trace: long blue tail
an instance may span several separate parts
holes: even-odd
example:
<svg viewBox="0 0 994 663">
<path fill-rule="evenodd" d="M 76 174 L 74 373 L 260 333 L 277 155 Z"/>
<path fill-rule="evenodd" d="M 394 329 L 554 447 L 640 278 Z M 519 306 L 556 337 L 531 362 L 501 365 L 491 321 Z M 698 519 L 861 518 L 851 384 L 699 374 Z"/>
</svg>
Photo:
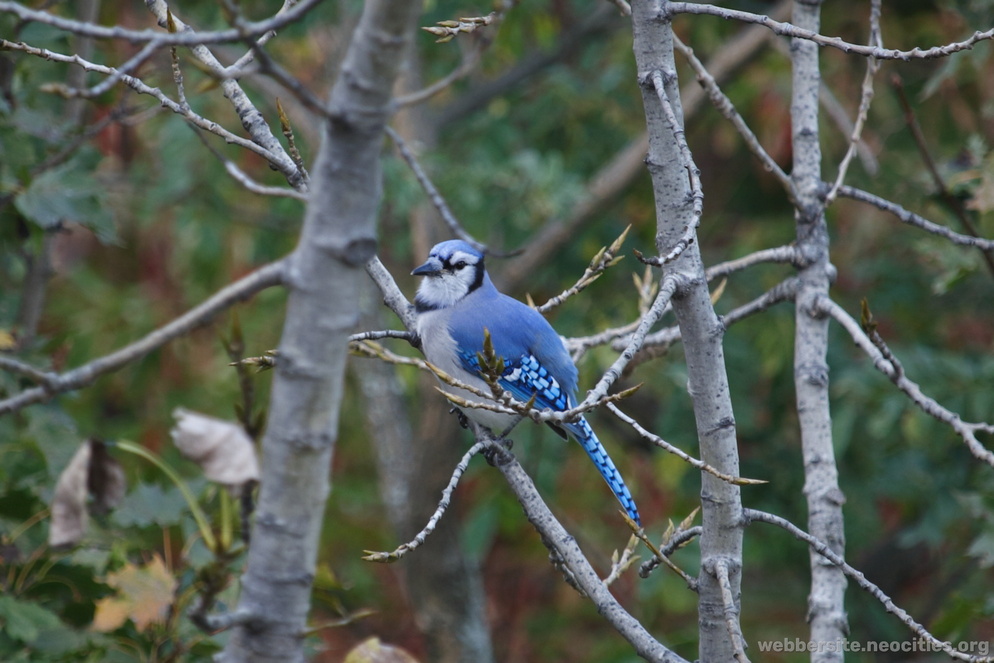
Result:
<svg viewBox="0 0 994 663">
<path fill-rule="evenodd" d="M 564 426 L 577 440 L 587 453 L 610 488 L 629 516 L 641 527 L 641 522 L 638 510 L 633 498 L 620 473 L 605 449 L 585 419 L 581 418 L 579 420 Z"/>
</svg>

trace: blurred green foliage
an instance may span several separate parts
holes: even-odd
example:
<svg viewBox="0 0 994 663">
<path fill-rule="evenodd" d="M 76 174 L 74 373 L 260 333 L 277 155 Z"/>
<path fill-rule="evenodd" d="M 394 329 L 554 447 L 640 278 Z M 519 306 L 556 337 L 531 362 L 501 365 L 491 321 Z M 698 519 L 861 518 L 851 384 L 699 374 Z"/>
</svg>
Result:
<svg viewBox="0 0 994 663">
<path fill-rule="evenodd" d="M 44 83 L 65 81 L 68 67 L 6 51 L 0 61 L 0 340 L 22 333 L 20 311 L 29 262 L 50 234 L 53 271 L 37 336 L 16 355 L 45 370 L 64 370 L 109 353 L 170 320 L 238 276 L 293 249 L 303 207 L 298 201 L 264 198 L 241 189 L 183 121 L 119 87 L 86 106 L 84 127 L 65 123 L 68 102 L 42 90 Z M 180 613 L 140 630 L 133 621 L 105 634 L 89 628 L 100 600 L 114 595 L 109 575 L 162 557 L 178 583 L 177 606 L 189 608 L 200 573 L 213 563 L 176 488 L 149 464 L 123 456 L 131 489 L 119 510 L 95 519 L 84 542 L 72 552 L 47 549 L 47 508 L 57 476 L 85 437 L 137 440 L 179 470 L 215 519 L 219 517 L 216 491 L 167 443 L 173 407 L 183 405 L 231 419 L 241 391 L 219 337 L 230 334 L 224 317 L 83 390 L 0 418 L 0 655 L 4 661 L 202 660 L 224 642 L 196 631 Z M 645 128 L 626 21 L 607 12 L 603 29 L 472 111 L 454 115 L 449 111 L 518 64 L 548 54 L 605 2 L 522 0 L 510 13 L 475 73 L 429 101 L 423 113 L 448 118 L 421 160 L 466 228 L 496 248 L 515 249 L 577 205 L 598 169 Z M 990 641 L 994 636 L 994 481 L 952 432 L 916 409 L 835 328 L 831 348 L 833 430 L 844 493 L 848 559 L 941 638 Z M 927 393 L 969 421 L 994 418 L 994 278 L 979 254 L 925 235 L 867 207 L 841 200 L 829 211 L 837 278 L 832 295 L 853 314 L 867 297 L 886 339 Z M 944 180 L 983 236 L 994 237 L 994 61 L 987 43 L 941 62 L 883 63 L 865 139 L 878 165 L 856 159 L 847 180 L 961 232 L 959 218 L 937 192 L 906 123 L 891 77 L 900 76 Z M 498 660 L 635 660 L 634 654 L 548 566 L 545 551 L 494 471 L 475 462 L 455 496 L 467 551 L 483 569 Z M 362 550 L 396 545 L 376 488 L 374 457 L 362 414 L 367 405 L 353 389 L 345 407 L 315 593 L 314 625 L 336 622 L 310 639 L 318 660 L 336 661 L 370 633 L 422 655 L 417 629 L 395 572 L 360 561 Z M 792 310 L 782 305 L 729 328 L 725 348 L 738 427 L 743 475 L 770 481 L 743 491 L 744 504 L 806 522 L 792 375 Z M 757 167 L 725 120 L 706 106 L 686 123 L 707 196 L 700 245 L 709 264 L 793 240 L 793 213 L 772 177 Z M 602 570 L 626 538 L 611 501 L 579 452 L 540 427 L 521 427 L 515 449 L 556 511 Z M 807 551 L 787 534 L 755 525 L 746 532 L 742 620 L 748 641 L 806 637 Z M 655 537 L 699 503 L 699 478 L 680 461 L 648 447 L 611 418 L 595 413 L 591 419 L 631 485 Z M 528 281 L 527 292 L 539 302 L 574 283 L 593 253 L 633 223 L 627 247 L 652 253 L 655 222 L 649 179 L 642 175 Z M 723 86 L 777 162 L 789 170 L 789 64 L 782 50 L 767 46 Z M 324 3 L 301 25 L 291 26 L 270 44 L 274 56 L 320 94 L 327 93 L 361 2 Z M 623 407 L 647 427 L 694 454 L 696 436 L 679 346 L 638 368 L 623 386 L 646 383 Z M 696 657 L 696 595 L 662 569 L 645 582 L 628 573 L 616 586 L 618 596 L 649 628 L 688 660 Z M 908 49 L 962 39 L 990 19 L 991 2 L 919 1 L 883 11 L 886 45 Z M 631 274 L 642 270 L 631 256 L 551 315 L 561 333 L 583 336 L 637 317 Z M 387 147 L 380 252 L 405 291 L 413 294 L 411 216 L 425 202 L 415 180 Z M 237 309 L 249 355 L 277 346 L 285 295 L 267 290 Z M 904 640 L 910 635 L 872 599 L 851 587 L 847 600 L 853 640 Z M 825 48 L 823 79 L 849 114 L 857 107 L 864 62 Z M 720 314 L 764 292 L 790 273 L 788 267 L 766 266 L 732 278 L 716 306 Z M 704 17 L 676 21 L 677 30 L 705 61 L 738 31 L 736 24 Z M 460 63 L 461 38 L 440 46 L 426 33 L 416 37 L 422 84 L 438 79 Z M 234 116 L 211 80 L 187 64 L 186 87 L 196 111 L 234 127 Z M 825 8 L 824 33 L 864 41 L 868 3 L 845 0 Z M 0 16 L 0 33 L 60 52 L 71 52 L 75 42 L 62 33 Z M 824 178 L 832 179 L 849 137 L 827 117 L 823 121 Z M 214 147 L 265 184 L 283 184 L 259 159 L 208 138 Z M 281 90 L 306 161 L 316 152 L 318 130 Z M 488 6 L 428 1 L 422 23 L 488 13 Z M 175 12 L 202 27 L 224 24 L 214 3 L 184 3 Z M 277 131 L 274 88 L 250 77 L 244 84 Z M 105 3 L 100 20 L 144 27 L 153 21 L 132 8 Z M 581 383 L 587 388 L 615 356 L 602 347 L 581 362 Z M 160 57 L 140 70 L 148 84 L 174 89 L 167 59 Z M 0 398 L 30 386 L 30 379 L 0 370 Z M 408 369 L 399 369 L 411 413 L 424 398 Z M 99 42 L 94 60 L 121 62 L 121 45 Z M 687 572 L 696 573 L 694 544 L 674 557 Z M 254 377 L 259 403 L 266 403 L 269 375 Z M 248 16 L 261 16 L 268 6 L 256 0 L 241 3 Z M 756 0 L 742 8 L 768 12 L 772 4 Z M 90 136 L 85 127 L 116 116 Z"/>
</svg>

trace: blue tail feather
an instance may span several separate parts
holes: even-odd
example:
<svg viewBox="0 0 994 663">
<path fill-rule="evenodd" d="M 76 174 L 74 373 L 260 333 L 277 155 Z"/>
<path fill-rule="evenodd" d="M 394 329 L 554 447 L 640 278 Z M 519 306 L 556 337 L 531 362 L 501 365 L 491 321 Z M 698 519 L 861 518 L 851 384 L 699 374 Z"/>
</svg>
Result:
<svg viewBox="0 0 994 663">
<path fill-rule="evenodd" d="M 585 419 L 581 418 L 576 422 L 564 426 L 577 440 L 589 456 L 608 485 L 629 516 L 633 520 L 641 527 L 641 519 L 634 500 L 620 473 L 605 449 Z"/>
</svg>

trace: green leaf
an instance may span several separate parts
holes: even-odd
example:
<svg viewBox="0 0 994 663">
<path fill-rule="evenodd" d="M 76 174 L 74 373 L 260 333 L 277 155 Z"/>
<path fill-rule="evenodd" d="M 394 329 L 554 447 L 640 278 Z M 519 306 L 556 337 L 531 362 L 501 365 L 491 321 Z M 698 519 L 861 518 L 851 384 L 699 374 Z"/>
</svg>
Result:
<svg viewBox="0 0 994 663">
<path fill-rule="evenodd" d="M 19 600 L 11 596 L 0 596 L 0 619 L 3 623 L 3 629 L 10 638 L 26 643 L 30 643 L 36 639 L 42 630 L 55 628 L 61 625 L 61 622 L 56 614 L 34 603 Z"/>
<path fill-rule="evenodd" d="M 54 229 L 64 222 L 76 222 L 93 231 L 102 242 L 107 243 L 114 241 L 116 235 L 111 215 L 103 200 L 103 188 L 93 175 L 87 171 L 82 159 L 74 159 L 65 164 L 46 171 L 34 177 L 25 190 L 15 196 L 14 203 L 19 212 L 26 218 L 46 230 Z"/>
<path fill-rule="evenodd" d="M 187 512 L 186 501 L 180 492 L 174 488 L 166 490 L 156 484 L 141 483 L 127 495 L 120 506 L 116 509 L 113 515 L 114 521 L 122 526 L 136 526 L 143 527 L 155 524 L 162 526 L 168 526 L 178 523 Z"/>
<path fill-rule="evenodd" d="M 988 568 L 994 565 L 994 531 L 989 530 L 984 532 L 973 541 L 967 550 L 967 555 L 974 557 L 983 568 Z"/>
</svg>

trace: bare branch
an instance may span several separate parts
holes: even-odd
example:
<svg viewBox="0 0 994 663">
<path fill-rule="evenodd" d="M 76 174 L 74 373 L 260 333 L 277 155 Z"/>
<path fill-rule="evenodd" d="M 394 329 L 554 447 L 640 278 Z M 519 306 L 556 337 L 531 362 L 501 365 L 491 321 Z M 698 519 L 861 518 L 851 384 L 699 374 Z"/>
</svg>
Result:
<svg viewBox="0 0 994 663">
<path fill-rule="evenodd" d="M 394 330 L 383 330 L 379 331 L 370 331 L 353 334 L 348 339 L 350 343 L 357 343 L 366 340 L 377 340 L 385 338 L 392 338 L 406 340 L 410 342 L 414 339 L 414 334 L 408 331 Z"/>
<path fill-rule="evenodd" d="M 396 98 L 394 103 L 398 109 L 422 103 L 444 90 L 473 71 L 479 63 L 483 54 L 492 43 L 507 12 L 515 3 L 509 0 L 504 0 L 496 10 L 486 17 L 487 22 L 482 25 L 492 25 L 492 31 L 479 31 L 480 24 L 473 24 L 470 29 L 462 31 L 471 33 L 476 38 L 471 48 L 463 52 L 461 63 L 446 76 L 420 90 Z M 443 38 L 437 42 L 447 41 L 453 37 L 445 38 L 444 30 L 452 30 L 454 21 L 442 21 L 437 28 L 421 28 Z M 479 19 L 460 19 L 460 23 L 467 21 L 474 21 Z"/>
<path fill-rule="evenodd" d="M 923 411 L 937 420 L 949 426 L 964 442 L 974 457 L 994 468 L 994 453 L 984 447 L 977 437 L 978 431 L 994 435 L 994 424 L 984 422 L 972 423 L 963 421 L 958 414 L 949 410 L 922 392 L 920 385 L 909 379 L 900 363 L 877 332 L 871 317 L 863 327 L 840 306 L 828 297 L 817 300 L 818 309 L 829 315 L 839 323 L 850 335 L 859 348 L 872 360 L 875 368 L 886 376 Z"/>
<path fill-rule="evenodd" d="M 703 193 L 700 178 L 700 172 L 695 163 L 686 141 L 684 129 L 670 101 L 671 96 L 679 97 L 679 90 L 676 86 L 675 72 L 664 77 L 663 72 L 656 70 L 651 73 L 649 79 L 659 101 L 664 119 L 673 135 L 682 163 L 687 170 L 689 181 L 692 204 L 691 218 L 681 236 L 671 244 L 669 252 L 665 255 L 643 260 L 648 264 L 660 266 L 671 262 L 681 255 L 692 242 L 696 241 L 696 234 L 703 212 Z M 657 168 L 672 167 L 667 164 L 654 164 L 649 157 L 647 164 L 650 169 Z"/>
<path fill-rule="evenodd" d="M 180 31 L 173 33 L 163 33 L 157 30 L 131 30 L 119 26 L 107 27 L 85 22 L 68 19 L 43 11 L 32 10 L 16 2 L 0 1 L 0 12 L 13 14 L 25 22 L 48 25 L 74 34 L 101 39 L 121 40 L 133 43 L 155 43 L 157 47 L 174 46 L 191 46 L 240 41 L 248 37 L 258 37 L 298 21 L 322 0 L 304 0 L 288 11 L 282 11 L 267 19 L 246 24 L 245 29 L 232 28 L 224 30 L 193 33 Z M 165 26 L 165 16 L 163 12 L 161 25 Z M 148 0 L 148 5 L 159 0 Z"/>
<path fill-rule="evenodd" d="M 570 297 L 575 295 L 582 291 L 591 284 L 610 267 L 618 263 L 623 257 L 617 255 L 631 227 L 630 225 L 608 246 L 602 247 L 591 260 L 584 273 L 575 284 L 536 308 L 540 313 L 544 313 L 558 306 Z"/>
<path fill-rule="evenodd" d="M 218 313 L 266 288 L 282 283 L 286 262 L 286 258 L 261 267 L 248 275 L 226 286 L 196 307 L 137 341 L 110 354 L 93 360 L 67 372 L 50 376 L 42 386 L 32 388 L 0 401 L 0 415 L 18 410 L 32 404 L 49 400 L 59 394 L 85 387 L 102 375 L 118 370 L 174 339 L 206 323 Z"/>
<path fill-rule="evenodd" d="M 224 166 L 226 171 L 234 180 L 248 191 L 261 195 L 273 197 L 287 197 L 306 202 L 308 198 L 307 193 L 290 188 L 275 186 L 264 185 L 258 182 L 246 173 L 234 162 L 223 155 L 210 144 L 200 132 L 195 130 L 196 135 L 204 145 Z M 189 108 L 183 99 L 183 106 Z"/>
<path fill-rule="evenodd" d="M 729 564 L 727 560 L 721 559 L 714 564 L 713 572 L 717 579 L 720 586 L 727 631 L 733 645 L 735 659 L 740 663 L 749 663 L 744 650 L 744 639 L 738 623 L 738 612 L 729 577 Z"/>
<path fill-rule="evenodd" d="M 952 658 L 973 663 L 994 663 L 994 657 L 978 657 L 970 656 L 959 651 L 953 646 L 935 637 L 905 611 L 894 603 L 892 599 L 875 584 L 867 579 L 864 574 L 851 566 L 827 544 L 801 529 L 789 521 L 774 514 L 746 508 L 742 515 L 747 525 L 753 522 L 762 522 L 780 527 L 797 539 L 807 544 L 811 550 L 835 565 L 848 577 L 882 604 L 886 611 L 894 615 L 934 649 L 943 651 Z"/>
<path fill-rule="evenodd" d="M 607 407 L 616 417 L 630 426 L 644 439 L 652 443 L 666 451 L 680 458 L 695 468 L 708 473 L 724 481 L 737 485 L 755 485 L 768 483 L 766 481 L 733 476 L 721 472 L 704 462 L 691 456 L 677 447 L 672 445 L 643 427 L 633 418 L 624 413 L 612 403 L 608 403 Z"/>
<path fill-rule="evenodd" d="M 742 257 L 716 264 L 706 270 L 705 275 L 709 283 L 715 280 L 756 265 L 771 263 L 799 264 L 800 258 L 799 253 L 794 245 L 783 246 L 760 250 Z"/>
<path fill-rule="evenodd" d="M 605 585 L 609 586 L 634 564 L 640 559 L 635 553 L 640 539 L 634 533 L 630 538 L 628 543 L 620 555 L 615 551 L 612 561 L 612 567 L 609 574 L 603 581 Z"/>
<path fill-rule="evenodd" d="M 0 369 L 29 379 L 34 382 L 43 386 L 49 386 L 55 384 L 58 378 L 56 373 L 43 370 L 26 363 L 10 357 L 0 355 Z"/>
<path fill-rule="evenodd" d="M 780 283 L 758 297 L 725 313 L 721 318 L 726 327 L 765 310 L 778 303 L 793 300 L 797 289 L 797 279 L 792 277 Z M 648 349 L 655 347 L 667 347 L 682 339 L 679 327 L 674 326 L 662 329 L 646 337 L 644 347 Z M 637 357 L 633 364 L 643 363 L 646 358 Z"/>
<path fill-rule="evenodd" d="M 306 190 L 308 177 L 295 163 L 272 132 L 265 119 L 236 80 L 225 76 L 225 69 L 204 41 L 198 41 L 191 48 L 192 54 L 210 70 L 220 77 L 222 92 L 237 114 L 243 127 L 254 143 L 266 150 L 270 162 L 287 180 L 293 189 Z M 178 18 L 169 8 L 165 0 L 146 0 L 146 6 L 157 19 L 160 26 L 169 29 L 171 36 L 181 34 L 197 37 L 202 35 Z M 269 32 L 287 23 L 274 24 L 287 18 L 302 16 L 301 9 L 313 4 L 315 0 L 304 0 L 300 4 L 287 11 L 278 14 L 265 23 L 275 23 L 261 32 L 255 32 L 251 24 L 244 24 L 236 29 L 245 39 Z"/>
<path fill-rule="evenodd" d="M 994 251 L 994 239 L 986 239 L 958 233 L 907 210 L 901 206 L 883 198 L 854 187 L 844 185 L 839 188 L 839 195 L 845 197 L 872 205 L 895 216 L 902 222 L 946 239 L 957 245 L 975 247 L 979 248 L 984 251 Z"/>
<path fill-rule="evenodd" d="M 148 95 L 156 99 L 160 105 L 185 119 L 195 126 L 223 138 L 226 142 L 253 152 L 275 165 L 281 163 L 281 156 L 252 141 L 235 135 L 217 123 L 194 112 L 187 106 L 176 102 L 159 89 L 145 84 L 141 79 L 128 75 L 120 76 L 121 82 L 140 94 Z M 0 50 L 15 50 L 53 61 L 77 65 L 87 71 L 108 75 L 114 75 L 114 68 L 90 62 L 75 55 L 65 55 L 42 48 L 37 48 L 21 42 L 11 42 L 0 38 Z"/>
<path fill-rule="evenodd" d="M 257 49 L 262 47 L 277 34 L 275 30 L 271 30 L 251 42 L 249 50 L 231 65 L 228 69 L 231 73 L 231 78 L 238 78 L 237 72 L 245 68 L 254 60 Z M 284 0 L 283 4 L 274 16 L 279 16 L 284 14 L 296 5 L 299 0 Z M 238 16 L 236 26 L 244 32 L 245 34 L 247 30 L 245 21 Z"/>
<path fill-rule="evenodd" d="M 642 578 L 648 578 L 656 567 L 677 550 L 685 545 L 695 538 L 701 536 L 703 529 L 701 526 L 696 526 L 686 529 L 676 529 L 658 550 L 658 554 L 647 560 L 640 566 L 639 575 Z M 689 585 L 693 588 L 694 582 Z"/>
<path fill-rule="evenodd" d="M 457 237 L 463 240 L 484 253 L 488 252 L 486 245 L 472 237 L 455 217 L 445 200 L 430 179 L 402 137 L 390 127 L 386 126 L 386 133 L 394 143 L 404 160 L 408 165 L 426 194 L 451 232 Z"/>
<path fill-rule="evenodd" d="M 868 59 L 866 72 L 862 83 L 860 104 L 850 137 L 849 146 L 839 166 L 837 176 L 835 181 L 825 198 L 826 207 L 832 204 L 838 194 L 838 190 L 843 184 L 850 163 L 856 153 L 874 94 L 874 78 L 880 67 L 880 61 L 871 55 Z M 869 45 L 878 48 L 883 48 L 880 25 L 880 8 L 881 0 L 871 0 Z"/>
<path fill-rule="evenodd" d="M 742 137 L 747 147 L 761 163 L 765 169 L 776 177 L 790 200 L 794 198 L 793 184 L 789 177 L 762 146 L 752 130 L 735 108 L 730 99 L 723 93 L 714 77 L 710 74 L 702 62 L 696 58 L 692 49 L 677 38 L 674 42 L 675 47 L 682 53 L 694 71 L 698 81 L 707 94 L 713 105 L 725 118 L 729 120 Z"/>
<path fill-rule="evenodd" d="M 400 319 L 405 328 L 412 331 L 416 328 L 414 308 L 397 285 L 391 274 L 382 263 L 376 255 L 365 264 L 366 271 L 383 295 L 385 305 L 393 311 Z"/>
<path fill-rule="evenodd" d="M 389 563 L 395 562 L 424 543 L 427 538 L 435 529 L 451 502 L 451 497 L 461 478 L 467 469 L 472 458 L 483 451 L 490 441 L 477 441 L 464 455 L 456 466 L 448 483 L 443 490 L 441 500 L 425 526 L 411 541 L 403 544 L 391 552 L 383 552 L 365 551 L 363 559 L 370 562 Z"/>
<path fill-rule="evenodd" d="M 678 279 L 668 276 L 663 278 L 659 292 L 652 306 L 643 317 L 636 331 L 628 341 L 627 345 L 620 355 L 607 370 L 597 384 L 588 394 L 581 406 L 597 401 L 604 397 L 612 385 L 622 374 L 625 368 L 642 346 L 650 329 L 658 320 L 667 306 L 678 287 Z"/>
<path fill-rule="evenodd" d="M 849 43 L 838 37 L 828 37 L 811 30 L 803 29 L 789 23 L 776 21 L 767 16 L 705 4 L 682 2 L 668 2 L 658 16 L 662 20 L 671 20 L 673 16 L 680 14 L 713 15 L 728 20 L 734 20 L 763 25 L 778 35 L 811 41 L 818 45 L 836 48 L 846 53 L 851 53 L 884 60 L 904 60 L 935 59 L 945 57 L 960 51 L 971 49 L 976 43 L 994 38 L 994 29 L 983 31 L 977 31 L 966 40 L 923 49 L 917 47 L 906 51 L 880 48 Z"/>
<path fill-rule="evenodd" d="M 958 219 L 970 236 L 979 237 L 977 230 L 962 202 L 949 190 L 932 157 L 925 136 L 904 90 L 902 79 L 896 73 L 892 78 L 892 86 L 896 92 L 905 114 L 905 118 L 922 158 L 940 197 Z M 994 253 L 989 249 L 981 249 L 983 258 L 989 272 L 994 276 Z"/>
</svg>

